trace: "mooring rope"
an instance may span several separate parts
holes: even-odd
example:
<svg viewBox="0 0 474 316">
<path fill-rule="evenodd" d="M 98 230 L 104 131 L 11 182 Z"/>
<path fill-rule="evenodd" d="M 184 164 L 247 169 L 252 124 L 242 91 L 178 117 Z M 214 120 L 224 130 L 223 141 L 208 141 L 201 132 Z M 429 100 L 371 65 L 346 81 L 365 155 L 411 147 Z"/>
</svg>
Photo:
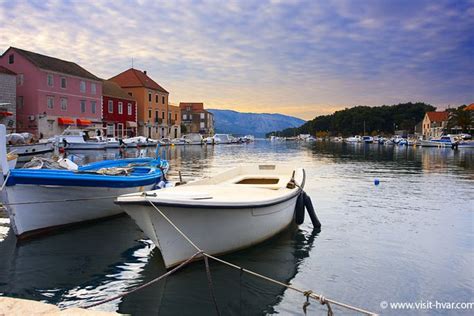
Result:
<svg viewBox="0 0 474 316">
<path fill-rule="evenodd" d="M 204 256 L 234 268 L 270 282 L 287 288 L 298 292 L 304 294 L 308 299 L 309 297 L 318 301 L 323 305 L 326 305 L 328 308 L 328 316 L 332 316 L 333 313 L 330 304 L 332 304 L 354 311 L 362 313 L 368 315 L 378 315 L 371 312 L 360 308 L 330 299 L 328 299 L 321 295 L 316 294 L 311 291 L 306 291 L 285 283 L 275 280 L 271 278 L 236 265 L 208 254 L 201 249 L 193 243 L 189 237 L 183 232 L 157 207 L 154 204 L 151 200 L 145 198 L 153 207 L 156 210 L 164 217 L 173 228 L 195 248 Z"/>
</svg>

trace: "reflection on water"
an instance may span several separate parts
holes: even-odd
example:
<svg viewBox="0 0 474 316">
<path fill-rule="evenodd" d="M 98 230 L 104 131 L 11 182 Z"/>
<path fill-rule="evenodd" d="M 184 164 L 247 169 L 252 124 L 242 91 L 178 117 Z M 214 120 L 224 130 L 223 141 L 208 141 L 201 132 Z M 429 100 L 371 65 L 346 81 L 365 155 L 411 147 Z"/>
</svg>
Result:
<svg viewBox="0 0 474 316">
<path fill-rule="evenodd" d="M 474 249 L 473 202 L 474 150 L 464 149 L 460 150 L 332 143 L 299 144 L 294 142 L 276 143 L 258 141 L 252 144 L 211 146 L 161 147 L 160 156 L 170 159 L 170 179 L 177 179 L 179 170 L 187 181 L 207 176 L 241 163 L 289 163 L 304 167 L 308 176 L 305 190 L 310 194 L 323 227 L 319 236 L 313 235 L 309 219 L 298 229 L 292 229 L 261 245 L 224 257 L 229 261 L 305 289 L 312 289 L 329 297 L 385 314 L 397 315 L 396 311 L 381 310 L 380 301 L 409 301 L 431 300 L 459 302 L 472 300 L 474 285 Z M 0 245 L 0 292 L 4 295 L 44 300 L 64 307 L 80 305 L 121 293 L 156 277 L 166 271 L 159 252 L 127 216 L 117 218 L 19 244 L 11 234 Z M 144 290 L 98 308 L 136 314 L 211 314 L 215 312 L 209 294 L 203 263 L 197 261 L 171 277 Z M 219 309 L 226 314 L 301 314 L 304 297 L 300 294 L 279 288 L 212 261 L 211 268 Z M 154 155 L 155 148 L 140 149 L 74 152 L 73 160 L 79 164 L 105 159 Z M 309 306 L 309 313 L 320 313 L 325 310 L 315 303 Z M 461 311 L 431 310 L 430 314 L 457 314 Z M 374 179 L 380 179 L 380 185 L 374 186 Z"/>
</svg>

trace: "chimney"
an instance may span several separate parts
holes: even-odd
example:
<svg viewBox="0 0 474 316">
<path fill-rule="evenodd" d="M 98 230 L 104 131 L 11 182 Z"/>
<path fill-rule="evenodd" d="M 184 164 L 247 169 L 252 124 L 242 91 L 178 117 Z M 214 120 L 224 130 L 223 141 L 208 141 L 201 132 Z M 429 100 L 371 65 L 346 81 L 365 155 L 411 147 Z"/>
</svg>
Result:
<svg viewBox="0 0 474 316">
<path fill-rule="evenodd" d="M 143 72 L 146 76 L 147 72 L 145 69 Z"/>
</svg>

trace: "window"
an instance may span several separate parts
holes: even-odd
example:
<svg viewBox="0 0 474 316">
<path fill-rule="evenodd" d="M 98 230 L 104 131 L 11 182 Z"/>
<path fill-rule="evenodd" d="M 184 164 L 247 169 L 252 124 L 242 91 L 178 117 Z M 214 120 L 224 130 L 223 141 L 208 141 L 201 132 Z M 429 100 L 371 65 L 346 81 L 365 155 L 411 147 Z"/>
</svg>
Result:
<svg viewBox="0 0 474 316">
<path fill-rule="evenodd" d="M 179 120 L 178 119 L 178 115 L 179 114 L 175 113 L 175 121 Z"/>
<path fill-rule="evenodd" d="M 187 106 L 186 109 L 186 111 L 191 111 L 191 106 Z"/>
<path fill-rule="evenodd" d="M 91 92 L 92 94 L 96 94 L 96 84 L 95 83 L 91 83 Z"/>
<path fill-rule="evenodd" d="M 109 100 L 108 103 L 108 113 L 113 113 L 113 100 Z"/>
<path fill-rule="evenodd" d="M 47 84 L 49 87 L 53 87 L 54 85 L 54 76 L 52 74 L 48 74 L 47 77 Z"/>
<path fill-rule="evenodd" d="M 24 102 L 24 100 L 23 96 L 17 96 L 17 108 L 18 110 L 23 108 Z"/>
<path fill-rule="evenodd" d="M 48 96 L 47 99 L 47 108 L 49 109 L 53 109 L 54 107 L 54 97 L 50 96 Z"/>
<path fill-rule="evenodd" d="M 158 103 L 159 101 L 159 97 L 157 94 L 155 97 L 155 102 Z"/>
<path fill-rule="evenodd" d="M 132 104 L 130 103 L 128 103 L 127 108 L 127 113 L 128 115 L 132 115 Z"/>
<path fill-rule="evenodd" d="M 158 121 L 159 115 L 159 111 L 155 111 L 155 120 Z"/>
<path fill-rule="evenodd" d="M 123 114 L 123 102 L 118 102 L 118 114 Z"/>
<path fill-rule="evenodd" d="M 80 92 L 85 93 L 86 91 L 86 82 L 84 81 L 80 81 Z"/>
<path fill-rule="evenodd" d="M 172 114 L 170 111 L 168 114 L 168 121 L 170 122 L 172 119 Z"/>
<path fill-rule="evenodd" d="M 61 83 L 61 88 L 66 89 L 67 85 L 67 81 L 65 77 L 61 77 L 60 81 Z"/>
<path fill-rule="evenodd" d="M 91 111 L 94 115 L 96 112 L 96 101 L 91 101 Z"/>
<path fill-rule="evenodd" d="M 61 98 L 60 102 L 61 104 L 61 110 L 66 111 L 67 109 L 67 98 Z"/>
<path fill-rule="evenodd" d="M 200 122 L 200 129 L 204 129 L 205 127 L 205 123 L 204 122 Z"/>
<path fill-rule="evenodd" d="M 17 77 L 17 84 L 18 86 L 22 86 L 24 82 L 24 74 L 18 74 Z"/>
<path fill-rule="evenodd" d="M 114 125 L 115 124 L 108 124 L 107 127 L 107 136 L 112 137 L 113 137 L 115 132 Z"/>
<path fill-rule="evenodd" d="M 133 93 L 131 92 L 129 92 L 127 93 L 131 96 L 133 96 Z"/>
<path fill-rule="evenodd" d="M 148 112 L 149 119 L 153 118 L 152 117 L 152 109 L 149 109 Z"/>
<path fill-rule="evenodd" d="M 80 105 L 81 113 L 85 113 L 86 111 L 86 102 L 85 100 L 81 100 L 80 103 Z"/>
<path fill-rule="evenodd" d="M 165 97 L 163 95 L 162 99 L 162 103 L 165 104 Z"/>
<path fill-rule="evenodd" d="M 165 113 L 166 112 L 162 111 L 162 118 L 164 121 L 165 117 Z"/>
<path fill-rule="evenodd" d="M 148 93 L 148 99 L 150 103 L 152 100 L 152 94 L 150 93 Z"/>
<path fill-rule="evenodd" d="M 14 56 L 15 55 L 11 54 L 9 56 L 9 61 L 8 62 L 9 64 L 13 64 L 14 62 Z"/>
<path fill-rule="evenodd" d="M 187 114 L 183 114 L 183 120 L 187 120 Z"/>
<path fill-rule="evenodd" d="M 205 119 L 205 113 L 201 112 L 203 113 L 200 113 L 200 117 L 202 121 L 203 120 Z"/>
</svg>

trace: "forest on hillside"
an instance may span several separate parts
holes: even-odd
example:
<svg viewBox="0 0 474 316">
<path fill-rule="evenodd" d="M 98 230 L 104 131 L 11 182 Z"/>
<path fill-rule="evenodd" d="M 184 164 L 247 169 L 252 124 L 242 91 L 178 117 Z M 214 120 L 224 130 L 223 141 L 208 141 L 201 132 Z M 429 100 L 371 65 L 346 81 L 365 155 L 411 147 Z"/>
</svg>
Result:
<svg viewBox="0 0 474 316">
<path fill-rule="evenodd" d="M 318 116 L 299 127 L 295 128 L 289 128 L 281 131 L 277 131 L 267 134 L 267 137 L 271 135 L 285 136 L 287 137 L 302 134 L 309 134 L 313 135 L 320 134 L 335 136 L 363 135 L 365 126 L 365 134 L 370 135 L 382 135 L 393 134 L 395 130 L 405 130 L 410 133 L 414 133 L 415 125 L 422 121 L 426 112 L 437 110 L 434 106 L 421 102 L 413 103 L 409 102 L 395 105 L 387 105 L 370 107 L 368 106 L 358 106 L 341 110 L 329 115 Z"/>
</svg>

